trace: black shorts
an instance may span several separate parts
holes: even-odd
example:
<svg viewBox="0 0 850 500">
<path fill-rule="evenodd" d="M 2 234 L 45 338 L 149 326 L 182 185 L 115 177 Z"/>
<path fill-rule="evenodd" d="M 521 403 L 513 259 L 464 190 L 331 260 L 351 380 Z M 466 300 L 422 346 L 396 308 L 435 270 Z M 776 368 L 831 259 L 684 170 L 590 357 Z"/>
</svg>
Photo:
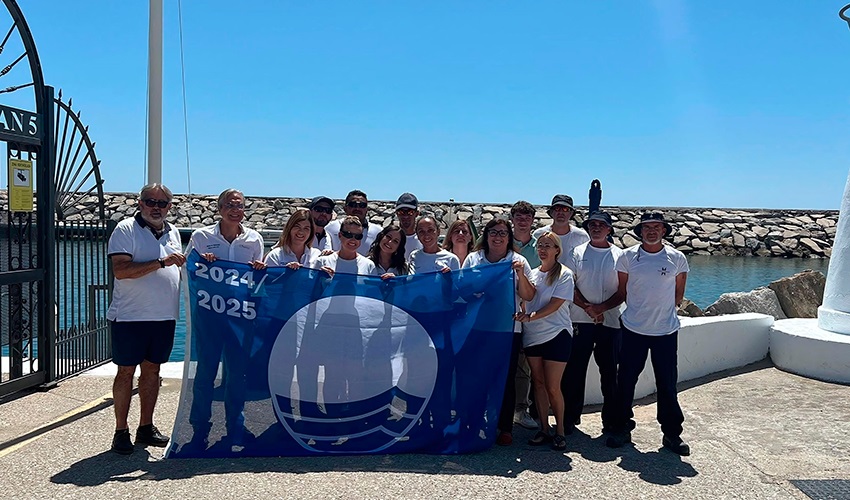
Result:
<svg viewBox="0 0 850 500">
<path fill-rule="evenodd" d="M 161 364 L 168 361 L 173 347 L 176 323 L 175 319 L 165 321 L 136 321 L 124 322 L 110 321 L 112 342 L 112 354 L 113 362 L 119 366 L 135 366 L 146 360 L 152 363 Z"/>
<path fill-rule="evenodd" d="M 572 336 L 568 329 L 564 329 L 554 338 L 544 343 L 526 347 L 524 349 L 526 357 L 542 357 L 545 361 L 568 362 L 571 353 L 572 341 Z"/>
</svg>

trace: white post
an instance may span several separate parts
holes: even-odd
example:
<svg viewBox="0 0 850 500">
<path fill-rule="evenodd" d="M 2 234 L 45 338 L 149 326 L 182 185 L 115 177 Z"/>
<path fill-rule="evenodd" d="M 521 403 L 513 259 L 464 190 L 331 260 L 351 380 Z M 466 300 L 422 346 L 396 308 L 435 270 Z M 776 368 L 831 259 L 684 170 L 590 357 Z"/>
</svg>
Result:
<svg viewBox="0 0 850 500">
<path fill-rule="evenodd" d="M 148 112 L 148 164 L 147 168 L 148 178 L 147 183 L 162 183 L 162 57 L 163 35 L 163 0 L 149 0 L 149 8 L 150 14 L 149 23 Z"/>
<path fill-rule="evenodd" d="M 842 201 L 832 249 L 824 293 L 823 304 L 818 310 L 818 328 L 832 332 L 850 335 L 850 177 L 848 177 Z"/>
</svg>

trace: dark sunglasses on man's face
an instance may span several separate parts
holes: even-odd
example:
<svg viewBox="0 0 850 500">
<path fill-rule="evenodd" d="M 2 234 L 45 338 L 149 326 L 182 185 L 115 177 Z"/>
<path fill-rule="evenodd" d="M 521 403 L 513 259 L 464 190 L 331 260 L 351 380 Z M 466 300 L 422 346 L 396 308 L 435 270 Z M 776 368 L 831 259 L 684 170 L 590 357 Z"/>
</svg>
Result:
<svg viewBox="0 0 850 500">
<path fill-rule="evenodd" d="M 348 231 L 342 230 L 341 229 L 339 235 L 345 238 L 350 239 L 362 240 L 363 238 L 363 234 L 361 233 L 353 233 Z"/>
<path fill-rule="evenodd" d="M 367 208 L 367 202 L 349 201 L 347 203 L 346 201 L 346 206 L 350 208 Z"/>
<path fill-rule="evenodd" d="M 316 206 L 311 209 L 319 213 L 330 214 L 333 212 L 333 209 L 329 207 L 320 206 Z"/>
<path fill-rule="evenodd" d="M 142 199 L 143 203 L 148 207 L 157 207 L 162 209 L 167 207 L 170 203 L 170 201 L 159 200 L 153 199 Z"/>
</svg>

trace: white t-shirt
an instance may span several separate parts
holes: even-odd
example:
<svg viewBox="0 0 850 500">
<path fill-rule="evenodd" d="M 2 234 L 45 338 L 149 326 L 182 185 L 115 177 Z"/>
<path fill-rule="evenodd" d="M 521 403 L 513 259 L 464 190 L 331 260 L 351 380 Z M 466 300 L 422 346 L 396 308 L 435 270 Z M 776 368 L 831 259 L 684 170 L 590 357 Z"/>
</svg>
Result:
<svg viewBox="0 0 850 500">
<path fill-rule="evenodd" d="M 679 251 L 666 245 L 657 253 L 647 253 L 639 244 L 625 250 L 617 261 L 616 270 L 629 274 L 626 289 L 626 309 L 622 316 L 623 326 L 636 333 L 646 335 L 666 335 L 678 331 L 680 324 L 676 311 L 675 294 L 676 277 L 680 274 L 689 272 L 688 259 Z"/>
<path fill-rule="evenodd" d="M 453 271 L 460 270 L 460 262 L 456 255 L 444 249 L 440 249 L 437 253 L 425 253 L 422 249 L 418 249 L 409 257 L 409 264 L 411 268 L 411 274 L 419 274 L 431 272 L 440 272 L 444 267 L 448 267 Z"/>
<path fill-rule="evenodd" d="M 395 275 L 396 276 L 401 276 L 405 274 L 401 272 L 401 270 L 395 267 L 391 267 L 387 269 L 385 269 L 379 265 L 376 265 L 376 269 L 377 275 L 381 276 L 382 275 L 386 273 L 391 273 Z"/>
<path fill-rule="evenodd" d="M 350 260 L 340 259 L 338 253 L 336 252 L 328 255 L 318 257 L 316 268 L 329 267 L 338 273 L 342 273 L 364 275 L 379 276 L 376 266 L 371 260 L 358 254 L 355 259 Z"/>
<path fill-rule="evenodd" d="M 337 251 L 341 248 L 339 233 L 341 225 L 341 218 L 331 222 L 325 226 L 326 239 L 324 249 L 329 249 Z M 382 229 L 379 225 L 368 223 L 363 232 L 364 237 L 361 241 L 361 244 L 357 251 L 360 255 L 365 256 L 368 252 L 372 244 Z"/>
<path fill-rule="evenodd" d="M 573 271 L 576 286 L 587 301 L 593 304 L 601 304 L 615 294 L 619 286 L 618 273 L 615 268 L 616 261 L 624 251 L 620 248 L 612 245 L 607 248 L 594 247 L 589 243 L 584 243 L 574 249 L 566 265 Z M 603 312 L 603 325 L 612 328 L 620 328 L 619 318 L 625 306 L 621 305 Z M 582 308 L 573 303 L 570 307 L 570 315 L 574 323 L 593 323 L 593 321 Z"/>
<path fill-rule="evenodd" d="M 300 260 L 297 259 L 296 255 L 287 248 L 279 246 L 272 249 L 265 258 L 265 263 L 270 267 L 281 267 L 292 262 L 299 262 L 302 266 L 310 268 L 317 268 L 317 260 L 320 255 L 320 251 L 311 247 L 306 247 Z"/>
<path fill-rule="evenodd" d="M 469 268 L 484 265 L 494 264 L 487 260 L 483 249 L 468 255 L 461 268 Z M 523 274 L 531 281 L 531 269 L 526 259 L 522 255 L 509 250 L 506 256 L 497 262 L 514 262 L 519 261 L 523 263 Z M 517 292 L 515 295 L 515 313 L 520 311 L 519 307 L 521 299 Z M 521 323 L 514 321 L 514 332 L 518 333 L 522 331 Z"/>
<path fill-rule="evenodd" d="M 569 257 L 575 247 L 582 244 L 590 241 L 590 237 L 584 229 L 570 225 L 570 231 L 563 235 L 559 235 L 562 247 L 562 251 L 558 259 L 561 264 L 568 264 Z M 534 237 L 538 239 L 546 232 L 551 230 L 551 225 L 547 225 L 536 230 L 532 233 Z"/>
<path fill-rule="evenodd" d="M 219 259 L 242 263 L 248 263 L 253 261 L 262 260 L 264 251 L 264 244 L 262 236 L 255 230 L 243 227 L 241 232 L 231 243 L 221 235 L 220 222 L 214 225 L 196 229 L 192 234 L 185 253 L 188 255 L 195 248 L 200 254 L 212 253 Z"/>
<path fill-rule="evenodd" d="M 403 230 L 402 233 L 406 238 L 405 245 L 405 259 L 409 261 L 411 253 L 415 250 L 422 248 L 422 245 L 418 238 L 417 234 L 409 235 L 405 234 Z"/>
<path fill-rule="evenodd" d="M 574 283 L 572 271 L 563 265 L 560 277 L 551 285 L 547 284 L 547 273 L 541 271 L 539 267 L 532 270 L 531 282 L 535 285 L 536 291 L 534 298 L 526 304 L 526 312 L 530 313 L 542 309 L 554 298 L 566 300 L 557 311 L 540 319 L 536 319 L 522 324 L 523 332 L 523 347 L 543 344 L 553 339 L 563 330 L 568 330 L 571 336 L 573 332 L 569 307 L 572 302 L 574 294 Z"/>
<path fill-rule="evenodd" d="M 179 319 L 179 295 L 180 267 L 171 265 L 137 278 L 114 279 L 113 297 L 107 312 L 107 319 L 111 321 L 125 322 L 136 321 L 162 321 Z M 178 228 L 165 223 L 164 233 L 158 240 L 148 227 L 143 227 L 134 216 L 120 221 L 109 239 L 107 252 L 108 256 L 123 254 L 131 257 L 133 262 L 150 262 L 182 251 L 182 246 Z"/>
</svg>

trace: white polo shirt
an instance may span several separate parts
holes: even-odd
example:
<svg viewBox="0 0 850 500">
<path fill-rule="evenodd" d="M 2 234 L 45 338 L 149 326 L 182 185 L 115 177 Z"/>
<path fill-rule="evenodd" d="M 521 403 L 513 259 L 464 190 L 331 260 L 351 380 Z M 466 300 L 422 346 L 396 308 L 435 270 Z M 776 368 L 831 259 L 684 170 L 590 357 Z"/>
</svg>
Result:
<svg viewBox="0 0 850 500">
<path fill-rule="evenodd" d="M 590 237 L 584 229 L 570 225 L 570 231 L 563 235 L 558 235 L 561 241 L 562 251 L 558 259 L 559 262 L 565 265 L 568 264 L 569 257 L 575 247 L 590 241 Z M 534 237 L 538 239 L 546 232 L 551 230 L 551 225 L 547 225 L 536 230 L 532 233 Z"/>
<path fill-rule="evenodd" d="M 639 244 L 625 250 L 617 261 L 616 270 L 628 274 L 628 280 L 626 290 L 626 309 L 622 316 L 623 326 L 638 334 L 659 336 L 670 334 L 678 330 L 680 325 L 676 310 L 675 295 L 676 278 L 679 274 L 689 272 L 688 260 L 681 252 L 667 245 L 655 253 L 647 253 Z"/>
<path fill-rule="evenodd" d="M 444 267 L 448 267 L 453 271 L 460 270 L 460 262 L 456 255 L 444 249 L 440 249 L 437 253 L 427 253 L 421 249 L 417 249 L 411 255 L 409 261 L 411 269 L 411 274 L 419 274 L 431 272 L 440 272 Z"/>
<path fill-rule="evenodd" d="M 594 304 L 601 304 L 607 300 L 616 293 L 619 285 L 618 273 L 615 267 L 617 260 L 624 251 L 620 248 L 612 245 L 607 248 L 594 247 L 589 243 L 584 243 L 574 249 L 566 265 L 573 271 L 576 287 L 588 302 Z M 626 305 L 622 304 L 617 307 L 608 310 L 603 313 L 603 325 L 612 328 L 620 328 L 619 318 Z M 582 308 L 573 303 L 570 307 L 570 315 L 574 323 L 593 323 L 593 321 Z"/>
<path fill-rule="evenodd" d="M 469 268 L 481 265 L 488 265 L 492 263 L 486 259 L 484 250 L 480 250 L 469 254 L 463 263 L 462 268 Z M 497 262 L 514 262 L 519 261 L 523 263 L 523 274 L 531 281 L 532 274 L 530 266 L 525 258 L 521 255 L 515 252 L 509 250 L 504 258 Z M 521 299 L 517 293 L 515 293 L 515 312 L 519 312 Z M 522 330 L 521 323 L 514 321 L 514 332 L 519 334 Z"/>
<path fill-rule="evenodd" d="M 341 248 L 339 233 L 342 219 L 338 219 L 325 226 L 326 240 L 324 249 L 329 249 L 337 251 Z M 382 229 L 379 225 L 366 222 L 368 225 L 364 228 L 363 232 L 364 238 L 361 240 L 361 244 L 357 251 L 359 255 L 366 256 L 372 244 Z"/>
<path fill-rule="evenodd" d="M 306 247 L 300 261 L 294 253 L 287 248 L 279 246 L 272 249 L 265 258 L 264 262 L 270 267 L 281 267 L 292 262 L 299 262 L 302 266 L 312 268 L 317 268 L 317 260 L 320 255 L 320 251 L 311 247 Z"/>
<path fill-rule="evenodd" d="M 573 331 L 570 313 L 570 305 L 573 299 L 575 287 L 572 272 L 568 267 L 562 266 L 560 275 L 551 286 L 547 283 L 548 273 L 542 272 L 539 267 L 532 270 L 531 282 L 535 285 L 536 291 L 534 298 L 526 304 L 526 313 L 536 312 L 546 306 L 554 298 L 566 301 L 554 312 L 542 318 L 522 323 L 523 333 L 523 346 L 526 347 L 543 344 L 555 338 L 561 331 L 566 330 L 572 335 Z"/>
<path fill-rule="evenodd" d="M 107 312 L 107 319 L 111 321 L 125 322 L 138 321 L 163 321 L 179 319 L 179 295 L 180 267 L 171 265 L 137 278 L 114 279 L 113 297 Z M 129 255 L 133 262 L 150 262 L 181 251 L 182 247 L 179 230 L 166 222 L 163 233 L 158 239 L 153 233 L 148 225 L 139 216 L 124 219 L 119 223 L 110 237 L 108 244 L 107 255 Z"/>
<path fill-rule="evenodd" d="M 262 260 L 264 251 L 264 244 L 262 236 L 256 231 L 242 226 L 240 234 L 231 243 L 221 235 L 220 222 L 214 225 L 196 229 L 192 234 L 185 253 L 188 255 L 195 248 L 200 254 L 212 253 L 219 259 L 242 263 L 247 263 L 258 260 Z"/>
<path fill-rule="evenodd" d="M 317 268 L 328 267 L 339 273 L 356 274 L 360 275 L 379 276 L 378 270 L 373 262 L 369 259 L 358 254 L 355 259 L 350 260 L 340 259 L 338 253 L 335 252 L 331 254 L 318 257 L 317 262 Z"/>
</svg>

